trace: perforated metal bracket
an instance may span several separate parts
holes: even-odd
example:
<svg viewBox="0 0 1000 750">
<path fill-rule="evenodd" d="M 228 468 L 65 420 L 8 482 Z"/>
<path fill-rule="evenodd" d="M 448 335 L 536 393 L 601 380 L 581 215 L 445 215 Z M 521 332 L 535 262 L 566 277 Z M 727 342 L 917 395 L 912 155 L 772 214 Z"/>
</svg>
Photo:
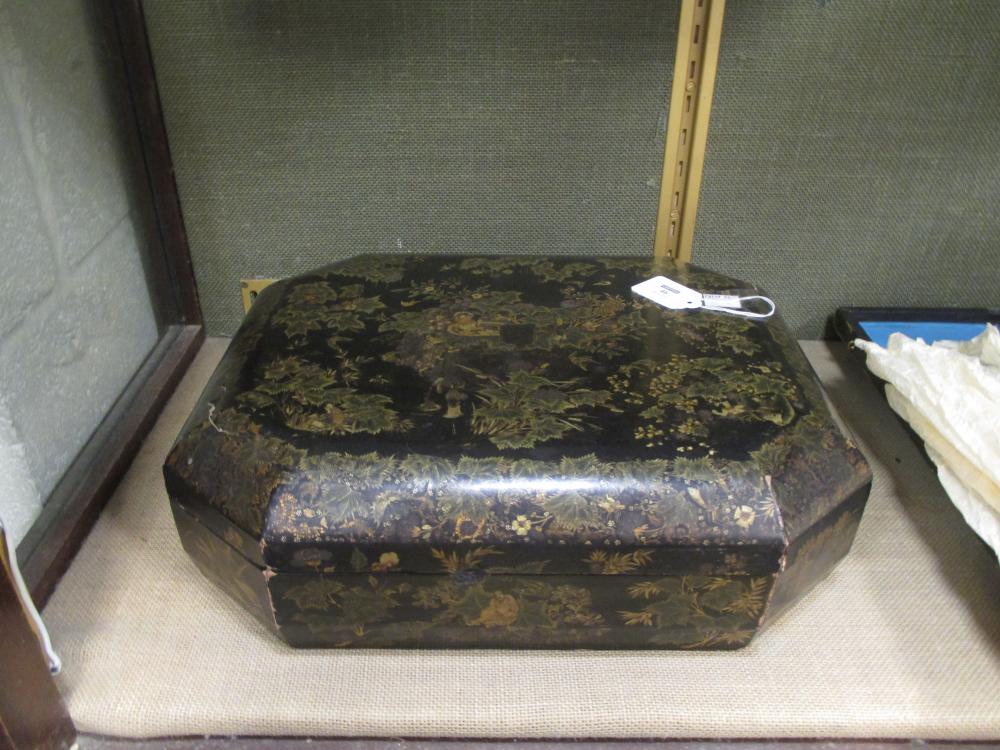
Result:
<svg viewBox="0 0 1000 750">
<path fill-rule="evenodd" d="M 240 283 L 244 312 L 248 312 L 258 294 L 270 285 L 274 283 L 277 279 L 254 278 L 252 279 L 242 279 Z"/>
<path fill-rule="evenodd" d="M 654 244 L 654 256 L 690 260 L 693 235 L 721 37 L 725 0 L 682 0 L 680 14 L 673 84 L 669 108 L 664 163 Z"/>
</svg>

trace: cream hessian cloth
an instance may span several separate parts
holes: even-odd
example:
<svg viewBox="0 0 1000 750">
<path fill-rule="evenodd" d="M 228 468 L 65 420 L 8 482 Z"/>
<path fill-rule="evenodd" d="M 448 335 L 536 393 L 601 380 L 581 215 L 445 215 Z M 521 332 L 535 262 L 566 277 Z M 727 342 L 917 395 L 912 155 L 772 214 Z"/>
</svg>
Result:
<svg viewBox="0 0 1000 750">
<path fill-rule="evenodd" d="M 941 489 L 933 470 L 866 376 L 860 362 L 839 345 L 816 342 L 803 345 L 845 423 L 859 441 L 875 472 L 874 488 L 854 548 L 831 577 L 741 652 L 296 651 L 284 645 L 200 575 L 178 544 L 160 474 L 161 461 L 228 342 L 208 340 L 43 614 L 65 665 L 59 681 L 77 727 L 86 732 L 133 737 L 205 734 L 352 736 L 680 738 L 832 737 L 1000 739 L 1000 570 L 987 547 L 968 529 Z"/>
</svg>

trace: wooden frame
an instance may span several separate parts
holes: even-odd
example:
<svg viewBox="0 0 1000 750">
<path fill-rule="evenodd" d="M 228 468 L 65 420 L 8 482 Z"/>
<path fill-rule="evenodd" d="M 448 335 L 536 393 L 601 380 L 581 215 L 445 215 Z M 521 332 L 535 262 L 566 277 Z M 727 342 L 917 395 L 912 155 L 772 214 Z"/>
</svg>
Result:
<svg viewBox="0 0 1000 750">
<path fill-rule="evenodd" d="M 692 253 L 692 243 L 707 141 L 707 137 L 721 38 L 725 0 L 682 0 L 681 4 L 672 91 L 668 113 L 668 124 L 654 243 L 654 256 L 690 261 Z"/>
</svg>

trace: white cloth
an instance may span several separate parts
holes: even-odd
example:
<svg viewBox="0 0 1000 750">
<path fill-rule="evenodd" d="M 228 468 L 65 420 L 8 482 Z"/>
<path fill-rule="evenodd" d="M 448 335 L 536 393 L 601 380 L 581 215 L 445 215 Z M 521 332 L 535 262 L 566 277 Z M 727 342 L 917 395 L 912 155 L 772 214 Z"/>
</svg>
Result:
<svg viewBox="0 0 1000 750">
<path fill-rule="evenodd" d="M 940 481 L 968 524 L 1000 555 L 1000 395 L 1000 330 L 988 324 L 983 333 L 968 342 L 939 341 L 929 345 L 919 338 L 915 340 L 900 333 L 891 334 L 886 348 L 869 341 L 855 340 L 854 344 L 866 352 L 868 369 L 888 383 L 886 393 L 890 405 L 920 436 L 937 468 Z"/>
</svg>

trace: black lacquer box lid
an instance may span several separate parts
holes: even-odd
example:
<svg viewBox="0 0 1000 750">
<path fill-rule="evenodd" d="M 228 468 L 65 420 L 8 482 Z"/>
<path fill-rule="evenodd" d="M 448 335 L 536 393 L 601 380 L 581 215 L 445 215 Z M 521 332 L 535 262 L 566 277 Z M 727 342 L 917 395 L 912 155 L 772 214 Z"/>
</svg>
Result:
<svg viewBox="0 0 1000 750">
<path fill-rule="evenodd" d="M 868 466 L 831 420 L 814 374 L 778 316 L 759 322 L 703 310 L 672 311 L 632 295 L 629 287 L 659 273 L 705 292 L 751 294 L 758 291 L 738 281 L 688 265 L 635 257 L 359 256 L 270 286 L 256 301 L 169 456 L 165 471 L 172 497 L 184 497 L 191 511 L 255 562 L 279 570 L 350 571 L 354 558 L 375 559 L 385 549 L 385 571 L 440 572 L 444 556 L 487 555 L 500 548 L 513 573 L 627 573 L 638 567 L 672 573 L 763 573 L 777 571 L 784 550 L 802 531 L 871 479 Z"/>
</svg>

